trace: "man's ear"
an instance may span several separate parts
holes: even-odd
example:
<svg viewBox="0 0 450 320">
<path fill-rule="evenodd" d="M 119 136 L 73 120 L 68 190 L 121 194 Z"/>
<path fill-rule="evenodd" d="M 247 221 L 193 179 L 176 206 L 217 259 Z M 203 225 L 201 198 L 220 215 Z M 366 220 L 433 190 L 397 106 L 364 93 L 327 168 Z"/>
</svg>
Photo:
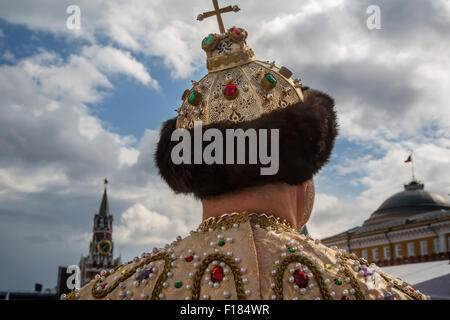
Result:
<svg viewBox="0 0 450 320">
<path fill-rule="evenodd" d="M 297 191 L 298 199 L 297 203 L 298 207 L 297 216 L 299 225 L 304 226 L 309 219 L 313 208 L 315 195 L 315 188 L 313 179 L 311 178 L 310 180 L 306 181 L 301 184 L 297 186 Z"/>
</svg>

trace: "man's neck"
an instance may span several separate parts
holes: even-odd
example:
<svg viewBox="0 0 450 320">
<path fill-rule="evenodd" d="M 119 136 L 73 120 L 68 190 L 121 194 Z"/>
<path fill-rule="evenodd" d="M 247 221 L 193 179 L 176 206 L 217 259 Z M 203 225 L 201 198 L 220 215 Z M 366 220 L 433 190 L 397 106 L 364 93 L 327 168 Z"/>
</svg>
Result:
<svg viewBox="0 0 450 320">
<path fill-rule="evenodd" d="M 301 221 L 298 216 L 299 208 L 298 194 L 295 187 L 284 184 L 275 184 L 272 185 L 240 190 L 237 192 L 202 200 L 203 210 L 203 220 L 226 213 L 239 212 L 248 211 L 246 212 L 264 213 L 285 219 L 296 229 L 300 228 L 299 221 Z"/>
</svg>

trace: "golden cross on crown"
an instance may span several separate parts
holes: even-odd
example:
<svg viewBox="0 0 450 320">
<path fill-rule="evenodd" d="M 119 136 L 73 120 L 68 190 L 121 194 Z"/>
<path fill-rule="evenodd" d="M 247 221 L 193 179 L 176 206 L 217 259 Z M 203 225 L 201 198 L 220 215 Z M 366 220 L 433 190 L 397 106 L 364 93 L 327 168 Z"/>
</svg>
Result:
<svg viewBox="0 0 450 320">
<path fill-rule="evenodd" d="M 223 13 L 232 12 L 230 11 L 238 12 L 240 9 L 237 5 L 225 7 L 223 8 L 219 8 L 218 0 L 211 0 L 213 1 L 214 9 L 216 10 L 205 12 L 203 13 L 198 15 L 197 20 L 201 21 L 206 18 L 216 15 L 218 21 L 219 27 L 221 33 L 225 33 L 225 29 L 223 23 L 221 15 Z"/>
</svg>

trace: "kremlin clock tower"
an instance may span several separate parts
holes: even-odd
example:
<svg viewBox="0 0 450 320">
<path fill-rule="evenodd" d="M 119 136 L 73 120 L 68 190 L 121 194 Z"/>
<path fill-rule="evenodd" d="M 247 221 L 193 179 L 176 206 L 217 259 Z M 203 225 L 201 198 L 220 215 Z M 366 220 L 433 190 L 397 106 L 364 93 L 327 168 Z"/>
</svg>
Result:
<svg viewBox="0 0 450 320">
<path fill-rule="evenodd" d="M 113 259 L 113 250 L 114 248 L 112 239 L 113 223 L 113 217 L 110 213 L 107 195 L 107 186 L 108 180 L 105 178 L 105 187 L 103 196 L 98 213 L 94 217 L 93 234 L 89 249 L 89 254 L 85 257 L 81 257 L 79 266 L 81 271 L 81 285 L 83 285 L 92 279 L 104 269 L 109 269 L 117 267 L 121 264 L 120 257 Z"/>
</svg>

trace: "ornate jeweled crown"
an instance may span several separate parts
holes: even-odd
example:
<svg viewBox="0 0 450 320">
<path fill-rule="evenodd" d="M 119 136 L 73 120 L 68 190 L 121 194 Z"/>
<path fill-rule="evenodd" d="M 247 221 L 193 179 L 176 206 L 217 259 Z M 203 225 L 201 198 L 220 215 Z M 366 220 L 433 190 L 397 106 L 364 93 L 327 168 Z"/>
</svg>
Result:
<svg viewBox="0 0 450 320">
<path fill-rule="evenodd" d="M 253 51 L 246 43 L 247 31 L 241 28 L 233 27 L 226 32 L 219 34 L 210 34 L 202 40 L 202 48 L 206 53 L 208 74 L 198 81 L 192 81 L 193 87 L 182 94 L 183 105 L 178 109 L 177 128 L 184 128 L 191 129 L 196 121 L 201 121 L 205 125 L 228 120 L 235 122 L 254 120 L 264 114 L 280 108 L 303 101 L 300 79 L 292 79 L 292 73 L 287 67 L 277 67 L 274 62 L 265 62 L 256 60 Z"/>
</svg>

